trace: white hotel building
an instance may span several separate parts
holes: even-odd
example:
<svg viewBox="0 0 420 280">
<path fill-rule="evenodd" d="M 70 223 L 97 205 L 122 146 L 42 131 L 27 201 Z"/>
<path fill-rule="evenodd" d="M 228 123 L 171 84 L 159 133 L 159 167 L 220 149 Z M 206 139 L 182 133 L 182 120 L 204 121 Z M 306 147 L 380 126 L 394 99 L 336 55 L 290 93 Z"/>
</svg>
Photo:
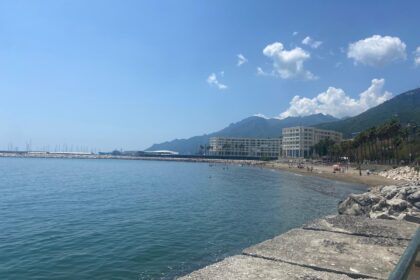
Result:
<svg viewBox="0 0 420 280">
<path fill-rule="evenodd" d="M 282 157 L 306 157 L 311 156 L 310 153 L 311 148 L 321 140 L 328 138 L 338 143 L 342 141 L 342 134 L 338 132 L 329 130 L 325 130 L 309 127 L 298 126 L 294 127 L 286 128 L 282 129 L 282 134 L 283 138 L 282 145 Z"/>
<path fill-rule="evenodd" d="M 281 138 L 267 138 L 261 139 L 245 138 L 223 137 L 211 137 L 209 143 L 210 145 L 209 154 L 214 156 L 233 157 L 247 157 L 270 158 L 278 158 L 281 154 L 282 141 Z"/>
</svg>

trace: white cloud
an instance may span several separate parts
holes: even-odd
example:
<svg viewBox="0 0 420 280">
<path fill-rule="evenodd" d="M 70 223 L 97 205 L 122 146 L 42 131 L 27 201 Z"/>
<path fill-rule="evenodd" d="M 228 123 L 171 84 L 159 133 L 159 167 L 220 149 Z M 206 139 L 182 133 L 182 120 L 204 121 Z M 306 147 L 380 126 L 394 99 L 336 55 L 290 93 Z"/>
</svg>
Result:
<svg viewBox="0 0 420 280">
<path fill-rule="evenodd" d="M 274 43 L 266 46 L 263 51 L 264 55 L 272 59 L 273 63 L 273 68 L 272 75 L 277 76 L 283 79 L 288 79 L 299 78 L 309 80 L 317 79 L 317 77 L 309 71 L 304 68 L 304 62 L 310 58 L 310 53 L 298 47 L 290 50 L 285 50 L 283 44 L 279 42 Z M 257 68 L 257 73 L 258 71 L 261 68 Z"/>
<path fill-rule="evenodd" d="M 326 91 L 319 94 L 315 97 L 311 99 L 306 97 L 294 96 L 290 103 L 290 107 L 279 116 L 281 119 L 292 116 L 304 116 L 321 113 L 331 115 L 339 118 L 356 115 L 361 113 L 372 107 L 376 106 L 391 98 L 392 94 L 388 91 L 384 91 L 383 88 L 385 81 L 384 79 L 373 79 L 369 88 L 360 94 L 358 99 L 351 98 L 340 88 L 329 87 Z"/>
<path fill-rule="evenodd" d="M 347 54 L 348 58 L 354 59 L 355 64 L 359 63 L 371 66 L 382 66 L 395 61 L 402 60 L 406 60 L 406 44 L 399 39 L 401 38 L 387 36 L 373 35 L 372 37 L 366 38 L 350 44 L 348 48 Z"/>
<path fill-rule="evenodd" d="M 306 37 L 302 40 L 302 44 L 310 46 L 310 47 L 315 49 L 320 47 L 322 45 L 322 41 L 316 41 L 310 37 L 308 36 Z"/>
<path fill-rule="evenodd" d="M 419 46 L 414 53 L 415 54 L 414 61 L 414 62 L 416 66 L 420 66 L 420 46 Z"/>
<path fill-rule="evenodd" d="M 208 76 L 207 80 L 206 80 L 209 85 L 214 86 L 221 90 L 224 90 L 228 88 L 228 86 L 218 81 L 217 76 L 215 73 L 213 73 Z M 224 75 L 224 72 L 222 70 L 223 75 L 222 76 Z"/>
<path fill-rule="evenodd" d="M 257 67 L 257 75 L 264 76 L 270 75 L 270 73 L 265 72 L 261 67 Z"/>
<path fill-rule="evenodd" d="M 259 113 L 256 114 L 253 115 L 253 116 L 262 118 L 267 119 L 271 119 L 263 114 Z"/>
<path fill-rule="evenodd" d="M 299 32 L 295 31 L 291 34 L 294 36 L 298 35 L 298 33 Z"/>
<path fill-rule="evenodd" d="M 248 59 L 243 56 L 245 55 L 239 54 L 237 56 L 238 59 L 237 64 L 238 68 L 239 67 L 249 61 L 248 60 Z"/>
</svg>

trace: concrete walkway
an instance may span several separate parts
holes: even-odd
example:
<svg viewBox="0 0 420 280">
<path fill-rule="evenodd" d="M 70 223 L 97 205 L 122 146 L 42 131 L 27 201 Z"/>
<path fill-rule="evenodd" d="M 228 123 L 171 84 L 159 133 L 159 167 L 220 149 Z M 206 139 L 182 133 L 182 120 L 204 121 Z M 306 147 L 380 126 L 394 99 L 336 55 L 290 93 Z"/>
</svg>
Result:
<svg viewBox="0 0 420 280">
<path fill-rule="evenodd" d="M 311 222 L 300 229 L 294 229 L 274 238 L 243 250 L 242 254 L 227 258 L 222 261 L 206 267 L 183 277 L 179 279 L 282 279 L 287 280 L 292 279 L 307 280 L 352 279 L 356 278 L 369 279 L 386 279 L 394 268 L 416 230 L 419 225 L 402 221 L 369 219 L 360 217 L 340 215 L 342 216 L 331 216 Z"/>
</svg>

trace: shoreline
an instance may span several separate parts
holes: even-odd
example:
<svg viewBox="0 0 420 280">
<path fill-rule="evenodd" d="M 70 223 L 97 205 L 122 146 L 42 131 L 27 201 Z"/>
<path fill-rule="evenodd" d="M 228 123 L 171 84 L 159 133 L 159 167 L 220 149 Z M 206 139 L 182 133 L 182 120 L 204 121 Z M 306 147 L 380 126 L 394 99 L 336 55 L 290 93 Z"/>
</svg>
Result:
<svg viewBox="0 0 420 280">
<path fill-rule="evenodd" d="M 217 164 L 225 164 L 242 165 L 288 172 L 305 176 L 313 176 L 331 180 L 364 185 L 368 187 L 376 187 L 382 185 L 392 185 L 404 183 L 406 181 L 399 181 L 380 176 L 374 173 L 367 175 L 365 171 L 362 172 L 362 176 L 359 175 L 357 170 L 350 167 L 345 173 L 335 172 L 332 171 L 332 165 L 324 165 L 308 163 L 308 167 L 312 167 L 313 171 L 309 171 L 305 168 L 298 168 L 283 162 L 273 161 L 250 160 L 234 159 L 198 158 L 161 157 L 144 157 L 124 156 L 102 155 L 79 155 L 35 154 L 26 154 L 0 153 L 0 157 L 9 158 L 19 158 L 72 159 L 104 159 L 127 160 L 139 160 L 162 161 L 168 161 Z"/>
<path fill-rule="evenodd" d="M 326 179 L 350 183 L 354 183 L 364 185 L 370 187 L 376 187 L 382 185 L 391 185 L 400 184 L 404 182 L 391 179 L 375 174 L 366 175 L 364 170 L 362 176 L 358 175 L 358 170 L 351 168 L 345 173 L 332 173 L 332 165 L 328 166 L 320 165 L 310 165 L 313 167 L 313 171 L 311 172 L 304 169 L 300 169 L 296 167 L 289 167 L 287 164 L 276 162 L 265 164 L 264 168 L 270 168 L 289 172 L 305 176 L 311 176 L 320 177 Z"/>
</svg>

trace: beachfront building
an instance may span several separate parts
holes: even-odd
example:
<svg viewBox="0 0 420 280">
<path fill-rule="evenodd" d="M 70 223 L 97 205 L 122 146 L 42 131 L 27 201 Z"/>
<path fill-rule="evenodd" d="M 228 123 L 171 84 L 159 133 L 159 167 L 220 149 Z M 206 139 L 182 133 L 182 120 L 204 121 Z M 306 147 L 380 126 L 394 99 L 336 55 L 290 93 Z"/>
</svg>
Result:
<svg viewBox="0 0 420 280">
<path fill-rule="evenodd" d="M 209 150 L 209 154 L 214 156 L 229 157 L 244 157 L 267 158 L 278 158 L 281 154 L 281 150 L 282 142 L 281 138 L 261 138 L 257 139 L 251 138 L 222 137 L 211 137 L 209 143 L 210 148 Z"/>
<path fill-rule="evenodd" d="M 282 156 L 285 157 L 299 158 L 311 156 L 311 148 L 321 140 L 329 138 L 337 143 L 341 142 L 342 138 L 342 134 L 335 131 L 319 129 L 312 127 L 297 126 L 297 127 L 282 128 L 282 133 L 283 138 L 282 145 Z"/>
</svg>

